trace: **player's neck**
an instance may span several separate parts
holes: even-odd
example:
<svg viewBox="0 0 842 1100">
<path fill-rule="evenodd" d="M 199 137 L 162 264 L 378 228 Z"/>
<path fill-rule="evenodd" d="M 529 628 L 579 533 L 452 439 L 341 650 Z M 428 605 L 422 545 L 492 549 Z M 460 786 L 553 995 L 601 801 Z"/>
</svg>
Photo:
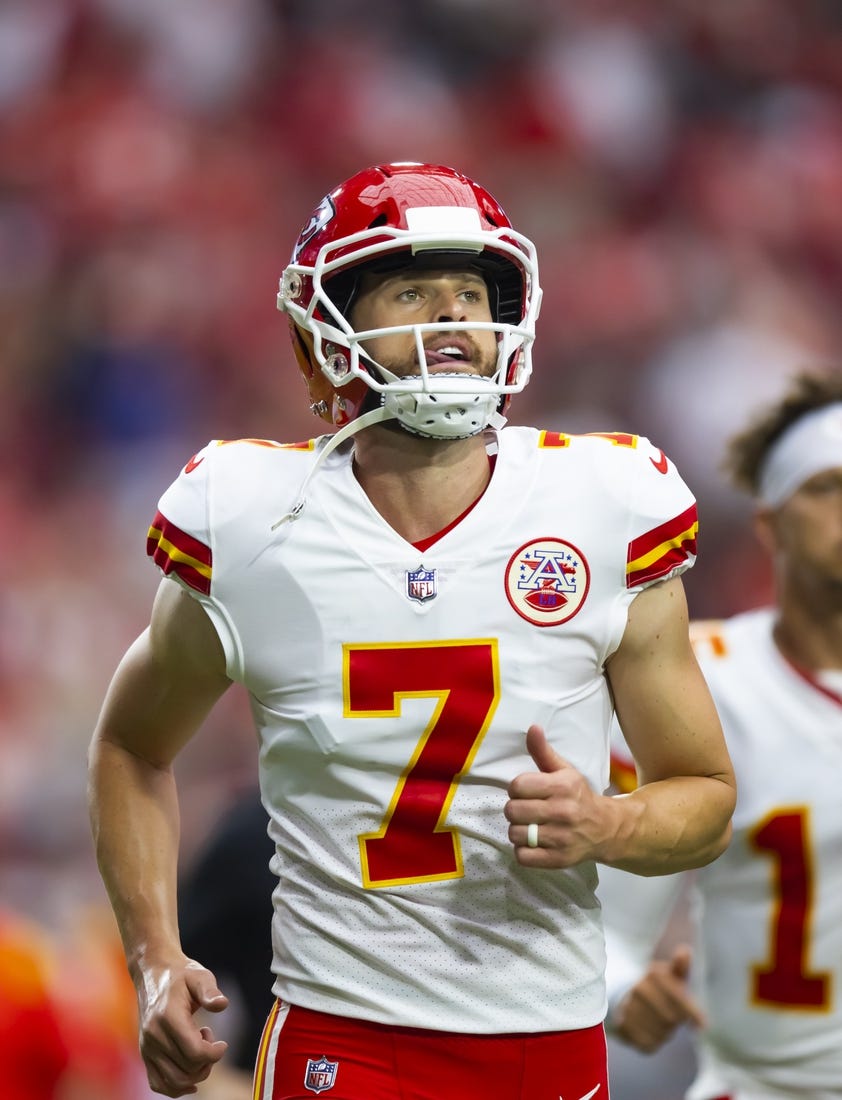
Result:
<svg viewBox="0 0 842 1100">
<path fill-rule="evenodd" d="M 795 664 L 810 671 L 818 671 L 826 669 L 842 669 L 842 605 L 830 606 L 826 603 L 823 608 L 816 608 L 807 601 L 784 594 L 779 603 L 780 610 L 774 629 L 775 641 L 782 653 Z"/>
<path fill-rule="evenodd" d="M 440 531 L 465 511 L 483 493 L 490 479 L 490 471 L 484 435 L 462 440 L 442 441 L 416 438 L 404 433 L 373 428 L 361 433 L 355 442 L 354 471 L 358 481 L 374 507 L 388 524 L 407 541 L 418 542 Z"/>
</svg>

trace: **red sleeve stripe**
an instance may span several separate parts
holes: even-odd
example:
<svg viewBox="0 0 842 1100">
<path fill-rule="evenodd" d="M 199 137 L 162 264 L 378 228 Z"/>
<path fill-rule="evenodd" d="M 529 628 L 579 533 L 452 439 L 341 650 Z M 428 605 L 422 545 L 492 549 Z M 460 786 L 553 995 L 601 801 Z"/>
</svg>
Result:
<svg viewBox="0 0 842 1100">
<path fill-rule="evenodd" d="M 626 571 L 626 586 L 631 588 L 667 575 L 676 567 L 694 557 L 696 553 L 696 538 L 698 530 L 697 510 L 695 503 L 685 512 L 635 539 L 629 544 Z"/>
<path fill-rule="evenodd" d="M 212 553 L 210 548 L 172 524 L 158 511 L 147 534 L 147 553 L 165 575 L 175 574 L 188 586 L 205 595 L 210 594 L 212 571 Z"/>
</svg>

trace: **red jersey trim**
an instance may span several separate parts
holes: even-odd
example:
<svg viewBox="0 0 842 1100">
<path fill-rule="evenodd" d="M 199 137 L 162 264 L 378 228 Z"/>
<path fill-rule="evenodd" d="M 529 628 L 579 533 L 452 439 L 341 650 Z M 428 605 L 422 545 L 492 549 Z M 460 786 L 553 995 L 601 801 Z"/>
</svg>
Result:
<svg viewBox="0 0 842 1100">
<path fill-rule="evenodd" d="M 147 553 L 165 575 L 175 574 L 188 586 L 205 595 L 210 595 L 212 572 L 212 553 L 210 548 L 174 525 L 161 513 L 157 512 L 147 534 Z"/>
<path fill-rule="evenodd" d="M 827 687 L 818 681 L 809 670 L 795 663 L 785 655 L 781 654 L 786 662 L 798 676 L 806 682 L 814 689 L 837 704 L 842 706 L 842 696 L 832 689 Z"/>
<path fill-rule="evenodd" d="M 458 516 L 450 523 L 433 535 L 412 543 L 415 548 L 423 552 L 438 541 L 457 526 L 474 508 L 479 502 L 487 490 L 487 486 L 477 498 Z M 494 467 L 496 463 L 496 455 L 489 455 L 488 458 L 490 470 L 493 474 Z"/>
<path fill-rule="evenodd" d="M 695 502 L 691 507 L 672 519 L 633 540 L 628 547 L 626 571 L 626 587 L 632 588 L 668 575 L 672 570 L 695 557 L 698 528 L 697 508 Z"/>
<path fill-rule="evenodd" d="M 429 537 L 413 542 L 413 546 L 420 551 L 425 551 L 458 525 L 473 509 L 481 498 L 477 498 L 471 505 L 451 522 L 439 531 Z"/>
</svg>

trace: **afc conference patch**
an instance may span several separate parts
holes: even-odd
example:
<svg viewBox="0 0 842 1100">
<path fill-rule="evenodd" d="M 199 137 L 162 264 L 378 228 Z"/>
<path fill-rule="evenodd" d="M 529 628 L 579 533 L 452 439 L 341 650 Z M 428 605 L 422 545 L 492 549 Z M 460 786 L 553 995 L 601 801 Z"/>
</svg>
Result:
<svg viewBox="0 0 842 1100">
<path fill-rule="evenodd" d="M 306 1089 L 317 1094 L 332 1088 L 336 1081 L 338 1062 L 331 1062 L 323 1055 L 318 1059 L 308 1059 L 305 1071 L 304 1084 Z"/>
<path fill-rule="evenodd" d="M 587 595 L 590 581 L 589 567 L 584 557 L 574 545 L 557 538 L 544 538 L 530 541 L 518 549 L 509 560 L 505 575 L 505 588 L 508 599 L 515 611 L 528 622 L 541 627 L 559 625 L 571 619 L 580 609 Z"/>
</svg>

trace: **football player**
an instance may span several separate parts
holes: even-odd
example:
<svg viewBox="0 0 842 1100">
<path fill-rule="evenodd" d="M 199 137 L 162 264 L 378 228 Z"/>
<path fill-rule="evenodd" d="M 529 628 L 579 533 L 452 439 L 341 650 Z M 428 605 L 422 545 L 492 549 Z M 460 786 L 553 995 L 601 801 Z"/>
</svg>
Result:
<svg viewBox="0 0 842 1100">
<path fill-rule="evenodd" d="M 791 389 L 733 441 L 728 455 L 732 481 L 755 497 L 757 530 L 773 561 L 777 604 L 740 614 L 723 622 L 692 623 L 697 652 L 720 714 L 739 783 L 732 842 L 724 855 L 692 876 L 693 908 L 698 948 L 692 967 L 692 944 L 677 944 L 669 957 L 652 959 L 653 948 L 685 876 L 635 881 L 617 870 L 602 869 L 600 890 L 608 935 L 612 1031 L 642 1051 L 655 1051 L 681 1022 L 692 1023 L 698 1040 L 699 1070 L 687 1100 L 830 1100 L 842 1095 L 842 820 L 837 778 L 842 762 L 842 374 L 807 373 L 795 379 Z"/>
<path fill-rule="evenodd" d="M 91 808 L 98 855 L 138 990 L 142 1050 L 152 1088 L 173 1098 L 193 1092 L 225 1049 L 192 1013 L 226 1005 L 212 973 L 182 953 L 176 920 L 177 806 L 172 761 L 232 680 L 248 688 L 259 738 L 261 789 L 274 845 L 274 1003 L 257 1060 L 257 1100 L 327 1094 L 337 1098 L 584 1100 L 607 1098 L 603 932 L 595 894 L 597 861 L 656 875 L 708 863 L 728 842 L 734 779 L 715 709 L 690 647 L 681 575 L 695 560 L 696 502 L 668 458 L 645 439 L 619 432 L 583 437 L 503 425 L 508 402 L 528 383 L 541 294 L 535 250 L 485 189 L 450 167 L 400 162 L 366 169 L 332 190 L 310 216 L 281 278 L 279 297 L 315 413 L 337 430 L 299 445 L 260 440 L 213 441 L 193 456 L 163 497 L 148 534 L 149 553 L 164 575 L 148 627 L 122 660 L 104 703 L 91 751 Z M 615 706 L 629 735 L 644 782 L 629 798 L 608 797 L 608 735 Z"/>
</svg>

